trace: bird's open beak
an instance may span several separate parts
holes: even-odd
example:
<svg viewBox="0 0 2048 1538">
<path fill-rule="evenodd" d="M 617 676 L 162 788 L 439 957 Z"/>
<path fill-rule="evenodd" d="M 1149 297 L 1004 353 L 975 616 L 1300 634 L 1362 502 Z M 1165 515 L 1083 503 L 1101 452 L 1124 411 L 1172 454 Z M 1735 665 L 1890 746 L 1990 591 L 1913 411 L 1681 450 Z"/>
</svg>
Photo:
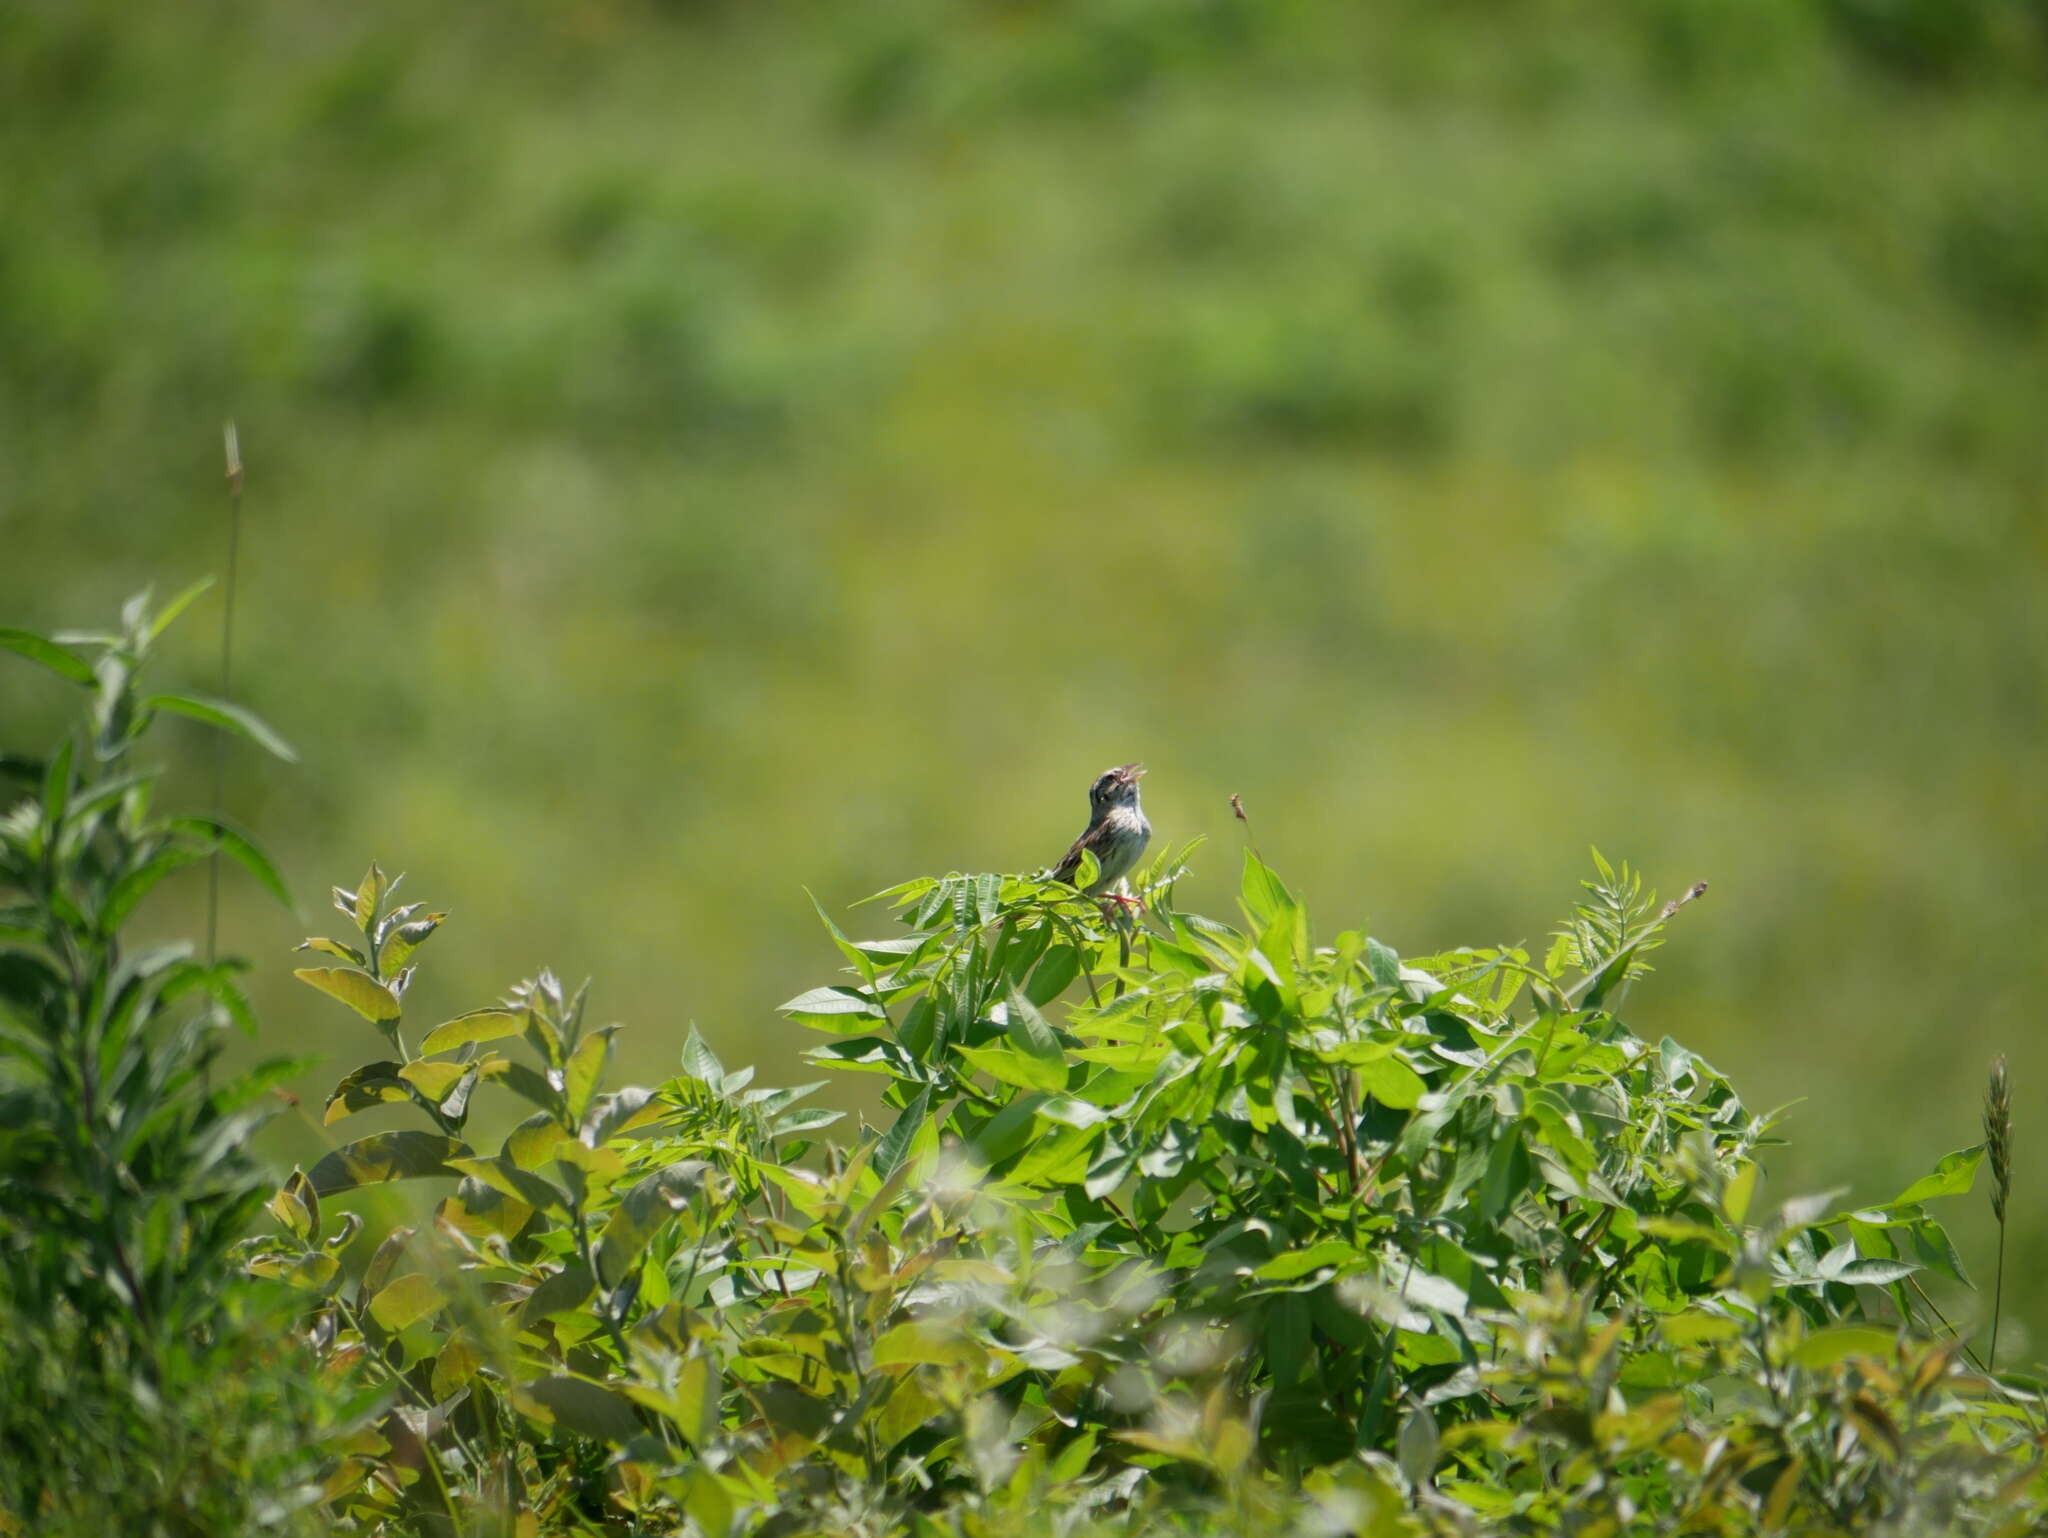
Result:
<svg viewBox="0 0 2048 1538">
<path fill-rule="evenodd" d="M 1118 773 L 1120 780 L 1124 783 L 1129 784 L 1133 783 L 1144 775 L 1146 771 L 1141 763 L 1131 763 L 1119 768 Z"/>
</svg>

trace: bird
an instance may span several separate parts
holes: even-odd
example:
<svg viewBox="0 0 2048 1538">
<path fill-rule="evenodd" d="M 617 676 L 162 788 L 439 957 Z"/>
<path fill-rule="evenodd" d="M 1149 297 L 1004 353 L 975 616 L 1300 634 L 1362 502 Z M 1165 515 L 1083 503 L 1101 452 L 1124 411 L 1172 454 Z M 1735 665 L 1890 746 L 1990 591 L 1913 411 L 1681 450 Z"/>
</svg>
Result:
<svg viewBox="0 0 2048 1538">
<path fill-rule="evenodd" d="M 1083 851 L 1093 853 L 1098 863 L 1098 872 L 1085 889 L 1087 895 L 1100 896 L 1121 881 L 1136 864 L 1149 842 L 1152 828 L 1141 810 L 1138 781 L 1145 772 L 1141 764 L 1132 763 L 1107 769 L 1096 778 L 1089 791 L 1090 818 L 1087 826 L 1051 874 L 1054 880 L 1075 885 Z"/>
</svg>

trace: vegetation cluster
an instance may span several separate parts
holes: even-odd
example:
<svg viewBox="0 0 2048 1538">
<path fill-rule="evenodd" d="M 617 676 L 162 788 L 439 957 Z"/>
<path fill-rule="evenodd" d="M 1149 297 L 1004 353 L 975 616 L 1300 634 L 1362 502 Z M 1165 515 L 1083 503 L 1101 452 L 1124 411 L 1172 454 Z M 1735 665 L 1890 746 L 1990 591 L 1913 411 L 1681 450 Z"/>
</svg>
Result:
<svg viewBox="0 0 2048 1538">
<path fill-rule="evenodd" d="M 883 1083 L 884 1124 L 835 1132 L 842 1115 L 724 1066 L 692 1029 L 676 1075 L 651 1088 L 610 1082 L 617 1028 L 547 971 L 450 1020 L 409 1020 L 406 999 L 445 922 L 378 868 L 334 894 L 342 935 L 306 939 L 297 978 L 361 1020 L 378 1054 L 339 1077 L 321 1120 L 395 1110 L 405 1117 L 272 1184 L 245 1152 L 256 1109 L 292 1063 L 218 1074 L 218 1034 L 249 1019 L 235 963 L 122 942 L 135 903 L 182 864 L 224 853 L 286 895 L 265 857 L 218 819 L 159 815 L 137 748 L 155 718 L 179 712 L 288 753 L 264 723 L 222 700 L 144 690 L 139 675 L 165 622 L 138 599 L 117 631 L 52 638 L 0 630 L 0 642 L 80 686 L 88 718 L 44 757 L 5 759 L 20 795 L 0 823 L 0 1028 L 0 1340 L 0 1531 L 165 1534 L 310 1530 L 416 1535 L 1317 1533 L 2024 1533 L 2045 1517 L 2037 1382 L 1978 1359 L 1926 1290 L 1966 1276 L 1935 1207 L 1972 1189 L 1986 1147 L 1958 1150 L 1888 1202 L 1762 1195 L 1772 1122 L 1684 1044 L 1635 1036 L 1620 1011 L 1679 910 L 1603 859 L 1546 950 L 1486 946 L 1406 959 L 1358 928 L 1319 939 L 1301 902 L 1249 846 L 1229 923 L 1179 905 L 1188 850 L 1162 853 L 1136 882 L 1138 917 L 1037 876 L 947 875 L 892 888 L 881 938 L 856 939 L 820 909 L 840 970 L 782 1009 L 822 1038 L 808 1060 Z M 2011 1197 L 2011 1117 L 2002 1069 L 1986 1113 L 1995 1204 Z M 431 1192 L 408 1221 L 377 1199 L 392 1181 Z"/>
<path fill-rule="evenodd" d="M 1261 812 L 1261 848 L 1319 913 L 1368 902 L 1389 942 L 1422 953 L 1547 914 L 1589 841 L 1737 894 L 1671 952 L 1655 1018 L 1769 1104 L 1807 1095 L 1786 1180 L 1898 1190 L 1916 1172 L 1888 1108 L 1967 1104 L 1985 1056 L 2009 1044 L 2022 1116 L 2048 1077 L 2035 1051 L 2048 773 L 2048 367 L 2048 59 L 2039 0 L 894 0 L 878 5 L 722 0 L 270 0 L 10 0 L 0 22 L 0 612 L 45 631 L 219 566 L 218 421 L 246 428 L 252 517 L 240 696 L 288 727 L 310 768 L 287 780 L 231 763 L 229 803 L 286 870 L 358 872 L 375 849 L 462 898 L 465 940 L 433 959 L 413 1008 L 452 1014 L 552 955 L 596 974 L 617 1017 L 654 1024 L 687 999 L 723 1058 L 794 1080 L 766 1001 L 800 991 L 807 883 L 833 911 L 900 872 L 1015 868 L 1058 852 L 1086 773 L 1143 754 L 1161 830 L 1214 833 L 1233 789 Z M 2016 1204 L 2012 1318 L 2048 1340 L 2048 1228 Z M 244 979 L 278 1051 L 330 1051 L 287 972 Z M 258 955 L 300 938 L 252 887 L 229 886 L 224 921 Z M 56 739 L 55 692 L 10 686 L 0 711 L 25 743 Z M 620 1036 L 618 1071 L 651 1084 L 674 1070 L 666 1030 Z M 1230 913 L 1235 871 L 1208 859 L 1180 887 L 1189 907 Z M 201 932 L 175 884 L 144 924 Z M 536 868 L 575 902 L 526 902 Z M 1977 1212 L 1956 1227 L 1973 1255 L 1992 1235 Z"/>
</svg>

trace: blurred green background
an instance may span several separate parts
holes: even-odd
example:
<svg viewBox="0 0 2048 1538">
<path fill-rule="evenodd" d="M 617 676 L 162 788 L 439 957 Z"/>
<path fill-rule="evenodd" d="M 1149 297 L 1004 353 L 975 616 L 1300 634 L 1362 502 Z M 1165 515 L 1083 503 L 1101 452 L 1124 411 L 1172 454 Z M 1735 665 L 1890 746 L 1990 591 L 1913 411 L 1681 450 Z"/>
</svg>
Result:
<svg viewBox="0 0 2048 1538">
<path fill-rule="evenodd" d="M 2043 666 L 2048 654 L 2048 5 L 2029 0 L 1404 0 L 1355 7 L 1233 0 L 865 4 L 529 0 L 488 6 L 14 2 L 0 18 L 0 620 L 47 629 L 101 621 L 124 593 L 224 567 L 220 421 L 238 418 L 248 469 L 238 693 L 301 747 L 296 771 L 236 756 L 230 809 L 279 855 L 319 930 L 326 887 L 381 859 L 451 920 L 409 1003 L 421 1017 L 469 1008 L 541 964 L 595 978 L 634 1077 L 665 1075 L 692 1018 L 726 1057 L 793 1080 L 805 1038 L 772 1008 L 837 967 L 812 914 L 918 872 L 1046 864 L 1078 833 L 1094 772 L 1139 757 L 1160 836 L 1214 838 L 1188 899 L 1228 910 L 1238 856 L 1229 792 L 1328 932 L 1360 922 L 1405 951 L 1545 937 L 1598 845 L 1670 892 L 1711 879 L 1628 1013 L 1728 1068 L 1759 1106 L 1804 1097 L 1772 1162 L 1777 1194 L 1843 1182 L 1874 1200 L 1973 1140 L 1987 1058 L 2012 1054 L 2020 1113 L 2015 1277 L 2048 1322 L 2039 1160 L 2047 1102 Z M 299 925 L 233 881 L 224 932 L 255 959 L 269 1043 L 353 1065 L 375 1040 L 286 976 Z M 0 672 L 8 746 L 41 742 L 63 693 L 19 665 Z M 183 625 L 168 672 L 208 684 L 218 598 Z M 204 798 L 202 729 L 172 724 L 186 793 Z M 1989 1221 L 1973 1198 L 1956 1229 L 1987 1272 Z M 191 925 L 196 879 L 150 922 Z"/>
</svg>

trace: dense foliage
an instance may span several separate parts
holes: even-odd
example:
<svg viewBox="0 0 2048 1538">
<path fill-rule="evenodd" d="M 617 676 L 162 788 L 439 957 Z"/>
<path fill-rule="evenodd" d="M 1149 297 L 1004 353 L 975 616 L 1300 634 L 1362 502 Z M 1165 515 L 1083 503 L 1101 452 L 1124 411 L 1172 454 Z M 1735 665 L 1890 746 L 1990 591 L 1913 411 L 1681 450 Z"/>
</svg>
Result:
<svg viewBox="0 0 2048 1538">
<path fill-rule="evenodd" d="M 260 722 L 216 700 L 136 692 L 135 675 L 160 624 L 138 603 L 89 665 L 67 646 L 11 630 L 0 639 L 92 691 L 93 724 L 42 764 L 4 824 L 7 1127 L 0 1173 L 6 1347 L 17 1364 L 0 1389 L 0 1521 L 20 1531 L 89 1530 L 94 1501 L 118 1501 L 126 1532 L 214 1532 L 319 1521 L 328 1531 L 440 1534 L 1278 1532 L 2022 1531 L 2046 1512 L 2032 1388 L 1983 1373 L 1918 1290 L 1921 1273 L 1964 1276 L 1931 1202 L 1969 1191 L 1984 1149 L 1958 1151 L 1891 1202 L 1845 1209 L 1830 1195 L 1764 1203 L 1758 1158 L 1771 1124 L 1681 1043 L 1639 1040 L 1617 1013 L 1676 911 L 1605 860 L 1543 955 L 1505 946 L 1406 959 L 1357 929 L 1318 943 L 1303 905 L 1249 848 L 1232 924 L 1178 906 L 1186 852 L 1163 855 L 1139 879 L 1137 913 L 1036 876 L 948 876 L 893 888 L 890 933 L 856 941 L 820 911 L 845 972 L 783 1007 L 827 1038 L 810 1060 L 883 1079 L 887 1125 L 833 1141 L 834 1114 L 723 1066 L 692 1030 L 678 1076 L 655 1088 L 607 1086 L 616 1031 L 549 973 L 425 1030 L 405 1016 L 417 964 L 447 915 L 404 902 L 380 868 L 334 895 L 347 932 L 308 940 L 298 977 L 369 1023 L 386 1051 L 340 1078 L 324 1120 L 401 1107 L 411 1124 L 354 1138 L 273 1191 L 263 1232 L 241 1238 L 263 1198 L 242 1148 L 264 1076 L 211 1084 L 211 1030 L 244 1011 L 230 965 L 118 946 L 135 899 L 180 862 L 223 848 L 275 883 L 261 855 L 214 819 L 155 819 L 129 751 L 155 711 L 180 711 L 279 746 Z M 430 1221 L 392 1222 L 364 1189 L 397 1180 L 440 1188 Z M 485 1100 L 516 1101 L 525 1119 L 486 1139 Z M 1993 1105 L 1994 1166 L 2010 1134 Z"/>
<path fill-rule="evenodd" d="M 289 755 L 281 740 L 232 704 L 186 693 L 143 693 L 139 675 L 162 631 L 194 596 L 193 589 L 155 613 L 144 596 L 126 605 L 118 630 L 47 638 L 0 628 L 0 646 L 39 662 L 86 693 L 86 719 L 45 756 L 0 755 L 7 805 L 0 812 L 0 1356 L 0 1533 L 196 1535 L 269 1531 L 304 1503 L 291 1484 L 313 1468 L 309 1431 L 318 1421 L 280 1300 L 236 1282 L 229 1253 L 261 1209 L 267 1184 L 247 1145 L 264 1113 L 262 1091 L 307 1065 L 283 1060 L 231 1077 L 216 1073 L 220 1032 L 232 1022 L 256 1031 L 237 979 L 248 964 L 199 954 L 191 944 L 132 945 L 124 932 L 135 906 L 166 876 L 220 851 L 240 860 L 283 900 L 278 875 L 243 836 L 215 818 L 161 814 L 152 802 L 158 772 L 135 753 L 157 714 L 189 715 Z"/>
<path fill-rule="evenodd" d="M 326 1116 L 408 1102 L 429 1125 L 351 1141 L 279 1193 L 280 1230 L 250 1261 L 307 1289 L 313 1332 L 329 1361 L 389 1380 L 387 1417 L 350 1443 L 326 1490 L 338 1514 L 369 1528 L 535 1511 L 548 1524 L 622 1519 L 713 1534 L 1064 1530 L 1145 1520 L 1240 1531 L 1286 1528 L 1316 1506 L 1339 1531 L 1419 1532 L 1485 1525 L 1508 1531 L 1990 1530 L 2034 1484 L 2032 1402 L 1964 1364 L 1962 1342 L 1918 1328 L 1917 1271 L 1962 1272 L 1928 1201 L 1969 1190 L 1982 1150 L 1960 1151 L 1892 1202 L 1845 1211 L 1828 1195 L 1766 1206 L 1756 1198 L 1766 1121 L 1683 1045 L 1636 1039 L 1613 1012 L 1672 914 L 1605 862 L 1545 958 L 1494 948 L 1407 961 L 1355 930 L 1320 947 L 1281 880 L 1248 850 L 1237 926 L 1177 909 L 1178 858 L 1162 857 L 1142 881 L 1143 923 L 1040 877 L 956 876 L 892 890 L 901 933 L 859 942 L 825 922 L 852 975 L 784 1006 L 832 1039 L 808 1055 L 823 1067 L 882 1075 L 895 1118 L 871 1136 L 816 1146 L 833 1115 L 723 1067 L 692 1031 L 679 1076 L 656 1089 L 602 1089 L 613 1036 L 548 974 L 407 1044 L 402 1007 L 414 953 L 443 915 L 394 906 L 380 870 L 335 898 L 356 933 L 307 945 L 344 963 L 298 973 L 375 1024 L 395 1053 L 343 1078 Z M 370 1181 L 452 1179 L 431 1229 L 392 1231 L 360 1276 L 345 1276 L 323 1231 L 322 1202 Z M 533 1111 L 490 1153 L 464 1140 L 477 1094 L 497 1088 Z"/>
</svg>

